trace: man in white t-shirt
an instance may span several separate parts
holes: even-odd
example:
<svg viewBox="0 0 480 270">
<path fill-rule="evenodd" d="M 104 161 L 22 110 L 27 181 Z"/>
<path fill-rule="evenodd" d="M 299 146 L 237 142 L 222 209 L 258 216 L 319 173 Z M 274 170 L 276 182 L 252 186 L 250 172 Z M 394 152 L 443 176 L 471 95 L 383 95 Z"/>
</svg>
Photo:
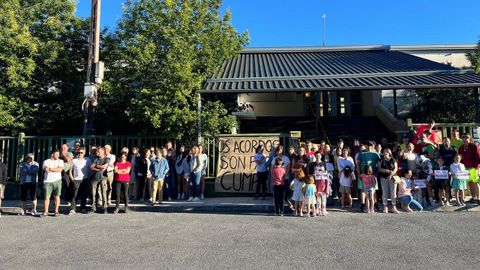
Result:
<svg viewBox="0 0 480 270">
<path fill-rule="evenodd" d="M 112 187 L 114 176 L 114 166 L 116 159 L 115 155 L 111 154 L 111 150 L 112 150 L 111 146 L 107 144 L 104 148 L 105 148 L 105 154 L 108 159 L 109 159 L 109 163 L 107 169 L 107 201 L 108 205 L 112 205 L 111 201 Z"/>
<path fill-rule="evenodd" d="M 48 216 L 49 207 L 50 201 L 50 197 L 53 193 L 54 198 L 55 210 L 55 216 L 59 216 L 59 212 L 60 198 L 62 187 L 62 173 L 64 169 L 64 164 L 63 160 L 59 159 L 60 155 L 59 150 L 53 150 L 51 153 L 51 158 L 46 160 L 43 162 L 44 178 L 44 191 L 45 197 L 44 206 L 44 213 L 40 216 Z"/>
<path fill-rule="evenodd" d="M 69 186 L 72 188 L 71 193 L 71 204 L 70 215 L 76 214 L 76 204 L 78 192 L 80 191 L 80 196 L 82 200 L 80 210 L 86 212 L 86 199 L 88 196 L 88 181 L 90 173 L 90 169 L 91 163 L 89 159 L 85 158 L 86 150 L 82 147 L 77 150 L 78 157 L 72 160 L 72 166 L 69 172 L 73 183 Z"/>
</svg>

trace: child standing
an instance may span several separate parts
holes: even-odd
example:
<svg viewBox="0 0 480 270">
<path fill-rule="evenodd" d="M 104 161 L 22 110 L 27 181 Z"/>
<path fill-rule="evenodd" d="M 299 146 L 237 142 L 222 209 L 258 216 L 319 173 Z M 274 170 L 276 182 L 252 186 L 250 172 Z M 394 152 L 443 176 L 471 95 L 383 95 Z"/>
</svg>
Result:
<svg viewBox="0 0 480 270">
<path fill-rule="evenodd" d="M 326 207 L 326 200 L 330 192 L 330 175 L 326 167 L 326 162 L 322 160 L 322 155 L 320 152 L 316 152 L 315 157 L 316 161 L 310 165 L 310 174 L 313 175 L 315 182 L 317 194 L 317 215 L 323 216 L 327 214 Z"/>
<path fill-rule="evenodd" d="M 442 206 L 446 204 L 448 206 L 450 205 L 449 200 L 450 202 L 449 194 L 448 190 L 450 189 L 450 180 L 448 176 L 448 174 L 446 178 L 447 179 L 437 179 L 437 177 L 435 177 L 434 182 L 434 196 L 436 201 L 442 205 Z M 435 170 L 448 171 L 449 171 L 449 167 L 446 166 L 443 158 L 439 157 L 437 160 L 437 165 L 435 166 Z"/>
<path fill-rule="evenodd" d="M 465 206 L 464 195 L 464 190 L 468 188 L 467 187 L 466 179 L 459 179 L 457 175 L 460 171 L 465 171 L 465 166 L 461 162 L 462 157 L 459 153 L 454 157 L 454 161 L 455 162 L 450 165 L 450 173 L 453 179 L 452 182 L 452 187 L 455 191 L 456 203 L 457 206 Z"/>
<path fill-rule="evenodd" d="M 356 179 L 352 169 L 350 166 L 346 166 L 340 173 L 340 186 L 339 191 L 341 195 L 341 208 L 345 208 L 345 205 L 348 205 L 349 208 L 352 208 L 351 186 L 352 182 L 352 181 Z"/>
<path fill-rule="evenodd" d="M 286 171 L 283 167 L 283 160 L 282 156 L 278 156 L 275 161 L 274 166 L 271 171 L 272 181 L 273 186 L 274 200 L 275 214 L 279 216 L 283 216 L 284 209 L 283 205 L 284 195 L 284 182 L 286 175 Z"/>
<path fill-rule="evenodd" d="M 307 205 L 307 217 L 314 216 L 315 216 L 316 192 L 316 188 L 315 181 L 314 177 L 310 175 L 311 176 L 306 177 L 306 182 L 307 184 L 305 190 L 306 188 L 305 195 L 305 201 Z"/>
<path fill-rule="evenodd" d="M 373 174 L 373 170 L 372 166 L 368 165 L 365 166 L 365 171 L 366 173 L 360 175 L 360 178 L 362 182 L 363 188 L 363 190 L 366 194 L 366 213 L 374 213 L 374 209 L 375 197 L 374 199 L 375 192 L 375 188 L 377 181 L 376 177 Z"/>
<path fill-rule="evenodd" d="M 292 200 L 294 201 L 294 216 L 303 216 L 304 199 L 305 187 L 304 179 L 305 175 L 302 169 L 295 170 L 293 182 L 290 183 L 290 189 L 293 190 Z"/>
</svg>

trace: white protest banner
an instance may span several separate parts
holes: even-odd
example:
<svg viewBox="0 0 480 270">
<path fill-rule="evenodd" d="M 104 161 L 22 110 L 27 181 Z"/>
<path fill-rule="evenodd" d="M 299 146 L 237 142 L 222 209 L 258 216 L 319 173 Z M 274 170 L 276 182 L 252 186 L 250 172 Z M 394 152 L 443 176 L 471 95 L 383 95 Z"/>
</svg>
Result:
<svg viewBox="0 0 480 270">
<path fill-rule="evenodd" d="M 279 145 L 279 137 L 251 137 L 233 136 L 231 137 L 219 137 L 219 153 L 217 169 L 217 174 L 215 182 L 215 192 L 244 193 L 251 193 L 255 192 L 257 178 L 256 175 L 256 164 L 254 160 L 255 150 L 260 145 L 264 146 L 267 156 L 272 150 L 274 145 Z"/>
<path fill-rule="evenodd" d="M 417 187 L 415 188 L 423 189 L 421 188 L 426 188 L 427 186 L 426 180 L 422 179 L 417 179 L 419 180 L 414 180 L 414 185 Z"/>
<path fill-rule="evenodd" d="M 448 170 L 434 170 L 434 174 L 435 180 L 442 180 L 449 179 L 449 174 Z"/>
<path fill-rule="evenodd" d="M 459 179 L 466 180 L 470 178 L 470 173 L 467 171 L 460 171 L 455 174 L 455 178 Z"/>
</svg>

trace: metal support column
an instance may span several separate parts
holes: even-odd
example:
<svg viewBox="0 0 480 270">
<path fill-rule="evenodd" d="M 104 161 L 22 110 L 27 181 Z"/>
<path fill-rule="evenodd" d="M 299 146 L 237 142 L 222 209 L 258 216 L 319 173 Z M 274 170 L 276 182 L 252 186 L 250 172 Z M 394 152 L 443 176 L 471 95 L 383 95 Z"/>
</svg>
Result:
<svg viewBox="0 0 480 270">
<path fill-rule="evenodd" d="M 197 143 L 200 144 L 202 143 L 202 126 L 201 117 L 202 113 L 201 109 L 202 103 L 201 99 L 201 95 L 202 94 L 198 93 L 197 98 L 198 98 L 197 103 L 197 122 L 198 120 L 197 127 Z"/>
<path fill-rule="evenodd" d="M 397 96 L 397 91 L 395 88 L 393 91 L 393 97 L 394 115 L 397 119 L 398 117 L 398 111 Z"/>
</svg>

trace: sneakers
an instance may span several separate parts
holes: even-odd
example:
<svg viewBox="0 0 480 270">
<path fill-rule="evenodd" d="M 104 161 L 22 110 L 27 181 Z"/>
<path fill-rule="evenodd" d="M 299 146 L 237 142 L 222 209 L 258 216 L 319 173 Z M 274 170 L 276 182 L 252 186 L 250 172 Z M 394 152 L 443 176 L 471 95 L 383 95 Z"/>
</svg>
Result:
<svg viewBox="0 0 480 270">
<path fill-rule="evenodd" d="M 396 207 L 394 205 L 392 208 L 392 213 L 397 214 L 399 213 Z"/>
<path fill-rule="evenodd" d="M 448 206 L 452 205 L 449 203 L 451 202 L 446 201 L 445 205 Z"/>
<path fill-rule="evenodd" d="M 201 201 L 202 200 L 204 199 L 204 195 L 202 193 L 200 196 Z"/>
<path fill-rule="evenodd" d="M 91 211 L 93 212 L 97 212 L 97 208 L 94 206 L 92 206 Z"/>
<path fill-rule="evenodd" d="M 458 206 L 462 206 L 462 203 L 459 201 L 457 201 L 455 205 Z"/>
<path fill-rule="evenodd" d="M 25 211 L 24 210 L 20 210 L 22 211 L 18 214 L 21 216 L 24 216 L 25 215 Z"/>
<path fill-rule="evenodd" d="M 196 197 L 192 200 L 195 201 L 200 201 L 200 198 L 198 197 Z"/>
<path fill-rule="evenodd" d="M 35 209 L 33 209 L 31 213 L 32 216 L 37 216 L 37 213 Z"/>
<path fill-rule="evenodd" d="M 388 207 L 386 206 L 384 206 L 383 211 L 383 213 L 387 214 L 388 212 Z"/>
<path fill-rule="evenodd" d="M 119 212 L 119 208 L 115 208 L 113 213 L 116 214 L 120 213 Z"/>
<path fill-rule="evenodd" d="M 72 211 L 71 209 L 68 215 L 75 215 L 76 213 L 76 211 L 72 209 Z"/>
<path fill-rule="evenodd" d="M 193 201 L 193 197 L 188 197 L 190 198 L 186 201 Z"/>
<path fill-rule="evenodd" d="M 57 217 L 61 216 L 60 215 L 60 213 L 59 212 L 55 212 L 54 216 Z"/>
</svg>

